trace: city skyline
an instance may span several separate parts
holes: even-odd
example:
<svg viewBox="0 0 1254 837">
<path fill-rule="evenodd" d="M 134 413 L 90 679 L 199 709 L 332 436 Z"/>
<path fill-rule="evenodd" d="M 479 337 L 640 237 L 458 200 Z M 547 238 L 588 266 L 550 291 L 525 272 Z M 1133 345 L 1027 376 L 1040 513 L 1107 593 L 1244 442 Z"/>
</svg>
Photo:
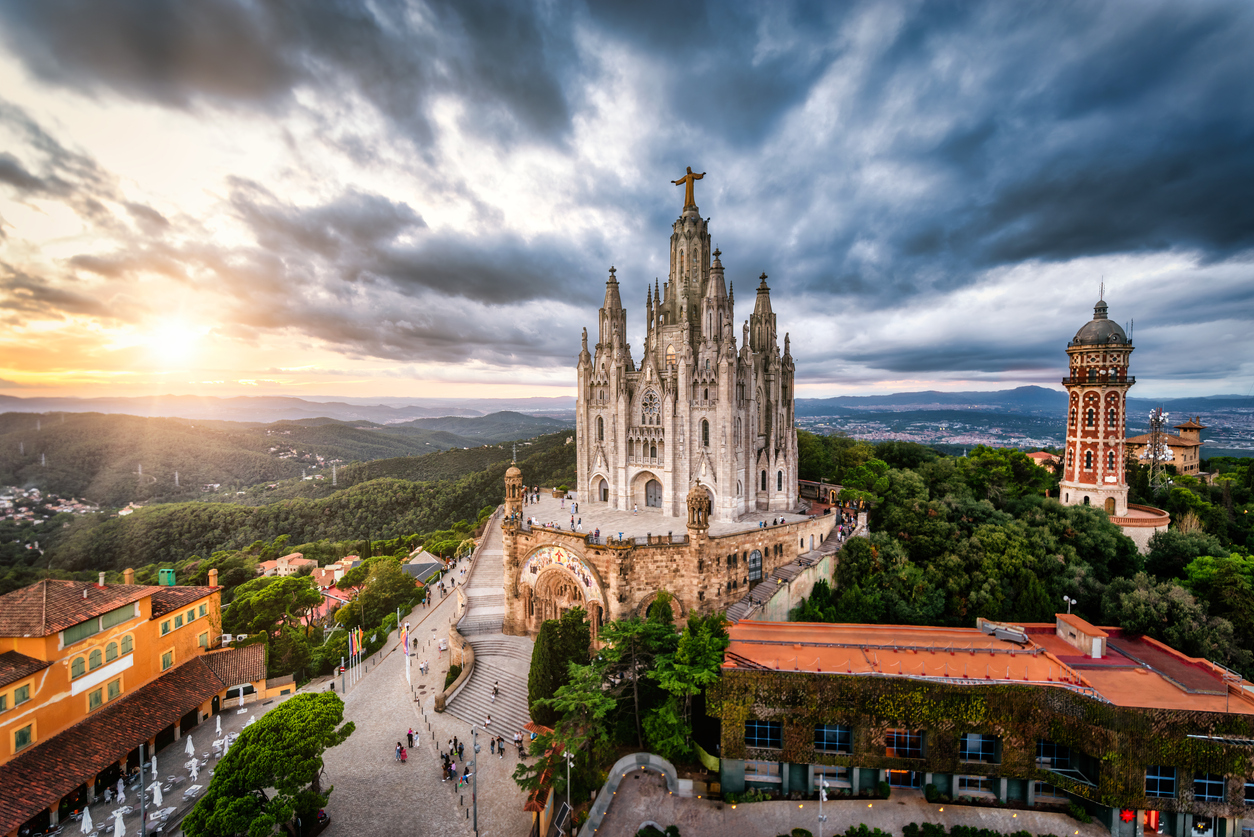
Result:
<svg viewBox="0 0 1254 837">
<path fill-rule="evenodd" d="M 1254 388 L 1254 122 L 1254 9 L 1246 4 L 768 4 L 309 4 L 282 11 L 248 4 L 0 3 L 0 393 L 26 397 L 172 394 L 379 397 L 509 397 L 573 395 L 581 329 L 594 327 L 610 265 L 616 266 L 634 355 L 642 353 L 645 290 L 667 274 L 669 226 L 682 209 L 684 167 L 707 173 L 695 193 L 747 320 L 758 275 L 766 272 L 781 332 L 790 333 L 800 397 L 1060 385 L 1067 341 L 1091 316 L 1103 282 L 1112 319 L 1134 327 L 1134 398 L 1245 394 Z"/>
</svg>

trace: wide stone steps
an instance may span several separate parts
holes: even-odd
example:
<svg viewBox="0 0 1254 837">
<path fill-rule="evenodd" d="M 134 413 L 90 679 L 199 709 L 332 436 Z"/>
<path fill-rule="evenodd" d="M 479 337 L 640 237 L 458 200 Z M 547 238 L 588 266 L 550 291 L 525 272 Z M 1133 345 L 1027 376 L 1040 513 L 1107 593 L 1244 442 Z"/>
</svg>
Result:
<svg viewBox="0 0 1254 837">
<path fill-rule="evenodd" d="M 448 704 L 448 711 L 459 719 L 481 727 L 490 714 L 493 723 L 487 728 L 512 742 L 513 733 L 520 730 L 529 719 L 527 699 L 527 684 L 533 644 L 528 638 L 495 634 L 483 637 L 473 636 L 467 638 L 475 652 L 475 667 L 468 682 Z M 499 694 L 493 702 L 491 692 L 494 682 L 499 684 Z"/>
</svg>

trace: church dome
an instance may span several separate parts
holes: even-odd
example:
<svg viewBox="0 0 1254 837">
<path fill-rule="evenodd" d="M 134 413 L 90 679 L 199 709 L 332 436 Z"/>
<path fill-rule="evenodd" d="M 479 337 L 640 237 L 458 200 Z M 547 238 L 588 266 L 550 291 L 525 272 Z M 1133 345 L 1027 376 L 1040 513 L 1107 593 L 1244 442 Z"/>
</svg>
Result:
<svg viewBox="0 0 1254 837">
<path fill-rule="evenodd" d="M 512 464 L 511 465 L 504 475 L 508 478 L 513 477 L 521 477 L 521 471 L 516 465 Z"/>
<path fill-rule="evenodd" d="M 1083 326 L 1076 334 L 1070 345 L 1097 345 L 1115 343 L 1121 343 L 1125 344 L 1129 342 L 1125 332 L 1117 323 L 1108 319 L 1106 302 L 1099 300 L 1095 307 L 1094 319 Z"/>
</svg>

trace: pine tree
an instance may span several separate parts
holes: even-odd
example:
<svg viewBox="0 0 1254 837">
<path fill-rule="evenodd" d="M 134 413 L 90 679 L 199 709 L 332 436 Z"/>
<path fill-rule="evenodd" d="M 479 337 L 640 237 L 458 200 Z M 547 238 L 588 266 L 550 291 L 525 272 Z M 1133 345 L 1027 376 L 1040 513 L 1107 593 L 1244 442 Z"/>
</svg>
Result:
<svg viewBox="0 0 1254 837">
<path fill-rule="evenodd" d="M 560 623 L 556 620 L 547 620 L 542 623 L 534 645 L 528 681 L 528 701 L 531 718 L 536 723 L 546 726 L 553 726 L 557 719 L 556 710 L 539 704 L 538 701 L 551 699 L 560 685 L 560 679 L 564 665 L 560 647 Z"/>
</svg>

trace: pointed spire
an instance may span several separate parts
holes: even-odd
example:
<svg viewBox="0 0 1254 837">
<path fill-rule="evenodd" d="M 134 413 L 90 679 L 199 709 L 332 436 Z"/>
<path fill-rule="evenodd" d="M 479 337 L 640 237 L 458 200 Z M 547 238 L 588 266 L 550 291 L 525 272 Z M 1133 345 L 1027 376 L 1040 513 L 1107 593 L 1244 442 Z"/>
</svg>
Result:
<svg viewBox="0 0 1254 837">
<path fill-rule="evenodd" d="M 616 268 L 612 266 L 609 269 L 609 277 L 606 284 L 606 292 L 604 308 L 613 310 L 622 308 L 621 298 L 619 294 L 618 284 L 616 278 Z"/>
</svg>

